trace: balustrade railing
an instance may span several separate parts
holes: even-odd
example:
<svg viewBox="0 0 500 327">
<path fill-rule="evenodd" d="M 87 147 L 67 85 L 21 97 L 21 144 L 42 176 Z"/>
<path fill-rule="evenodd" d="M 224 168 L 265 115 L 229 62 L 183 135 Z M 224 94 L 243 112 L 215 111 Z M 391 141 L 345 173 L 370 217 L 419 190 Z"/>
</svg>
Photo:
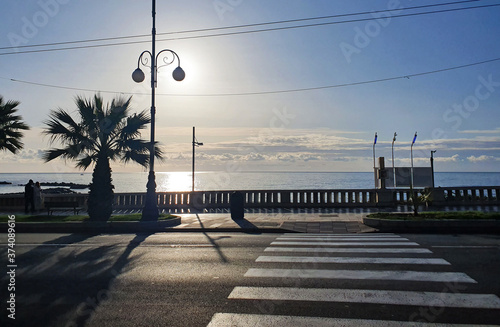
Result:
<svg viewBox="0 0 500 327">
<path fill-rule="evenodd" d="M 410 204 L 411 191 L 407 189 L 390 189 L 386 190 L 370 189 L 343 189 L 341 190 L 246 190 L 240 191 L 243 195 L 246 208 L 323 208 L 346 207 L 363 207 L 392 206 Z M 229 208 L 231 195 L 235 191 L 197 191 L 195 192 L 157 192 L 159 209 L 184 209 L 191 208 L 200 210 L 207 209 Z M 490 187 L 448 187 L 431 189 L 432 193 L 430 197 L 432 205 L 437 206 L 462 205 L 500 205 L 500 185 Z M 145 202 L 145 193 L 116 193 L 113 207 L 118 210 L 133 209 L 139 209 L 143 207 Z M 0 210 L 18 210 L 24 207 L 24 194 L 0 194 Z M 84 208 L 89 194 L 74 193 L 76 194 L 44 194 L 45 201 L 77 201 Z M 425 190 L 417 189 L 416 194 L 422 194 Z"/>
</svg>

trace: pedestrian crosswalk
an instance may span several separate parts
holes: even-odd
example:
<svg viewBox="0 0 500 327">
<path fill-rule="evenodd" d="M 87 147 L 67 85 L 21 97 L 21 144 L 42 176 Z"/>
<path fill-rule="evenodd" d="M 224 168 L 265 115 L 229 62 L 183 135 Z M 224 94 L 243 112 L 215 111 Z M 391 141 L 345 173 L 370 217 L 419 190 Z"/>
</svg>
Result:
<svg viewBox="0 0 500 327">
<path fill-rule="evenodd" d="M 246 285 L 236 286 L 227 298 L 233 301 L 272 301 L 276 305 L 313 303 L 318 306 L 332 306 L 337 304 L 356 305 L 394 306 L 394 310 L 403 306 L 413 308 L 413 313 L 404 319 L 358 319 L 335 315 L 335 310 L 331 310 L 329 316 L 313 316 L 301 311 L 286 315 L 281 312 L 274 314 L 268 312 L 254 313 L 216 313 L 208 326 L 409 326 L 436 327 L 467 326 L 463 324 L 449 323 L 434 323 L 435 318 L 419 314 L 431 306 L 436 313 L 447 308 L 469 310 L 500 310 L 500 298 L 493 294 L 478 294 L 469 291 L 461 292 L 478 283 L 465 273 L 454 270 L 450 262 L 436 257 L 430 250 L 422 247 L 417 243 L 396 234 L 367 234 L 355 235 L 335 234 L 331 235 L 317 234 L 283 234 L 270 244 L 256 260 L 255 267 L 250 267 L 244 275 Z M 461 285 L 453 290 L 451 285 Z M 438 285 L 449 285 L 442 289 Z"/>
</svg>

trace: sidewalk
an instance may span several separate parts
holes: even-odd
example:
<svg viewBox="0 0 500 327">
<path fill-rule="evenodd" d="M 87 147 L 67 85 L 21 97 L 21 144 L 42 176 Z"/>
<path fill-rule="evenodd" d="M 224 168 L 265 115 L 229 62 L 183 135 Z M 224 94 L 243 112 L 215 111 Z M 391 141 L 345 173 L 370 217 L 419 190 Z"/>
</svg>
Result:
<svg viewBox="0 0 500 327">
<path fill-rule="evenodd" d="M 285 214 L 281 213 L 245 213 L 244 220 L 235 220 L 231 219 L 230 213 L 205 213 L 201 214 L 180 214 L 181 220 L 181 224 L 170 229 L 177 231 L 241 231 L 280 232 L 326 233 L 358 233 L 375 231 L 375 229 L 363 225 L 363 218 L 367 214 L 355 213 L 289 213 Z"/>
<path fill-rule="evenodd" d="M 245 212 L 244 219 L 233 220 L 228 210 L 212 213 L 171 213 L 178 217 L 168 221 L 148 222 L 81 222 L 34 222 L 30 223 L 16 222 L 16 231 L 22 232 L 48 233 L 46 232 L 79 233 L 89 232 L 96 233 L 132 233 L 155 232 L 235 232 L 258 233 L 282 233 L 286 232 L 309 233 L 328 233 L 333 234 L 378 232 L 449 233 L 500 233 L 500 220 L 438 220 L 420 221 L 390 220 L 366 218 L 369 213 L 383 210 L 357 209 L 339 209 L 335 211 L 329 210 L 305 210 L 301 212 L 266 211 L 260 212 Z M 0 223 L 0 232 L 7 231 L 7 223 Z M 141 212 L 137 209 L 137 212 L 117 212 L 114 214 L 135 213 Z M 61 212 L 59 214 L 73 214 Z"/>
<path fill-rule="evenodd" d="M 109 232 L 234 232 L 267 233 L 297 232 L 302 233 L 351 233 L 374 232 L 376 229 L 363 225 L 363 219 L 369 212 L 359 211 L 355 213 L 349 211 L 339 212 L 320 212 L 294 213 L 290 212 L 282 213 L 271 212 L 257 213 L 245 213 L 243 220 L 233 220 L 229 211 L 225 210 L 218 213 L 172 213 L 181 218 L 176 221 L 168 222 L 124 222 L 94 223 L 24 223 L 20 222 L 16 223 L 16 230 L 23 232 L 77 232 L 100 231 L 104 233 Z M 70 214 L 73 212 L 58 212 L 59 215 Z M 5 223 L 1 226 L 6 227 Z"/>
</svg>

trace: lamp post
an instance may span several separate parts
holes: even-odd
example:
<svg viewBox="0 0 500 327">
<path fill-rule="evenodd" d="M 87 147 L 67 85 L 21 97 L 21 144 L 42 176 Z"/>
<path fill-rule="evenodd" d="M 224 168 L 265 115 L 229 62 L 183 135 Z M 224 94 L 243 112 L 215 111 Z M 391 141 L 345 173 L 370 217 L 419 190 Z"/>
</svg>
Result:
<svg viewBox="0 0 500 327">
<path fill-rule="evenodd" d="M 193 193 L 195 190 L 195 148 L 199 146 L 203 146 L 203 143 L 196 140 L 195 133 L 195 128 L 193 125 L 193 130 L 192 149 L 192 189 Z"/>
<path fill-rule="evenodd" d="M 436 187 L 435 186 L 434 173 L 434 161 L 433 154 L 437 152 L 437 150 L 431 150 L 431 154 L 430 161 L 431 165 L 432 181 L 432 188 Z"/>
<path fill-rule="evenodd" d="M 377 180 L 376 164 L 375 161 L 375 147 L 377 140 L 377 132 L 375 132 L 373 147 L 373 160 L 374 178 L 375 187 L 376 189 L 378 185 Z"/>
<path fill-rule="evenodd" d="M 393 137 L 392 144 L 392 160 L 393 178 L 393 183 L 395 189 L 397 184 L 396 181 L 396 176 L 394 160 L 394 144 L 396 140 L 397 133 L 395 132 Z"/>
<path fill-rule="evenodd" d="M 145 74 L 139 67 L 141 64 L 146 67 L 150 67 L 151 73 L 151 134 L 149 168 L 146 199 L 142 214 L 142 221 L 153 221 L 157 220 L 159 215 L 157 203 L 156 187 L 154 167 L 155 147 L 155 89 L 157 86 L 157 73 L 159 68 L 172 64 L 177 59 L 178 65 L 173 72 L 173 78 L 177 81 L 182 81 L 185 77 L 185 73 L 180 66 L 180 58 L 174 51 L 167 49 L 162 50 L 156 54 L 156 0 L 152 0 L 152 51 L 147 50 L 143 51 L 139 57 L 137 68 L 132 74 L 132 78 L 135 82 L 140 83 L 145 79 Z M 162 65 L 158 67 L 159 56 L 163 54 Z M 149 59 L 151 63 L 148 65 Z"/>
<path fill-rule="evenodd" d="M 411 186 L 413 189 L 414 181 L 414 176 L 413 159 L 413 146 L 416 140 L 417 136 L 417 132 L 415 132 L 413 140 L 411 146 Z"/>
</svg>

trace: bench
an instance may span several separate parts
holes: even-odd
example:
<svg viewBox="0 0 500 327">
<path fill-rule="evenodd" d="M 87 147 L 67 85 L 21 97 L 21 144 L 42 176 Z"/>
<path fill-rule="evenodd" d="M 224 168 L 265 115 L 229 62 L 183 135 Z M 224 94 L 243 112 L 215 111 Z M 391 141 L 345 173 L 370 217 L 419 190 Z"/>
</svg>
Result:
<svg viewBox="0 0 500 327">
<path fill-rule="evenodd" d="M 73 209 L 75 215 L 77 215 L 80 210 L 82 210 L 82 209 L 79 205 L 78 201 L 47 201 L 49 202 L 45 202 L 45 208 L 47 209 L 48 215 L 52 215 L 51 214 L 54 210 L 61 209 L 61 210 L 68 209 Z"/>
</svg>

